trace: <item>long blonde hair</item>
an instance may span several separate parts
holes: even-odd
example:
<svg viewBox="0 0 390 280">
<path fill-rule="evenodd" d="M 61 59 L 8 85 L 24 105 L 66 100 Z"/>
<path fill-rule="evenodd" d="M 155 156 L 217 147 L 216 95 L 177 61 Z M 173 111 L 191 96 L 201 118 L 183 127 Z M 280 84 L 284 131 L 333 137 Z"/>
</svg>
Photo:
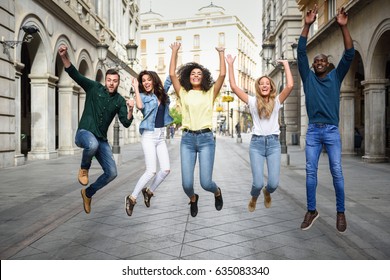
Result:
<svg viewBox="0 0 390 280">
<path fill-rule="evenodd" d="M 276 95 L 276 87 L 274 82 L 270 77 L 266 76 L 261 76 L 256 80 L 255 84 L 256 96 L 258 113 L 260 118 L 267 118 L 269 119 L 271 115 L 274 108 Z M 268 102 L 266 102 L 266 98 L 264 98 L 261 94 L 260 85 L 260 81 L 263 77 L 269 80 L 271 88 Z"/>
</svg>

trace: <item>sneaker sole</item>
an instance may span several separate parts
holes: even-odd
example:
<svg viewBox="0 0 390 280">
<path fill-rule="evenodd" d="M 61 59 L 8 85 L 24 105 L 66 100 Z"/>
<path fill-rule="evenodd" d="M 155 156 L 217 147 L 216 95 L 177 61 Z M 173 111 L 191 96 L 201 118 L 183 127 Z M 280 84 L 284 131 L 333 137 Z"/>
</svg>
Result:
<svg viewBox="0 0 390 280">
<path fill-rule="evenodd" d="M 312 222 L 309 226 L 305 228 L 302 228 L 300 229 L 304 231 L 310 229 L 314 223 L 318 218 L 319 216 L 319 212 L 315 218 L 314 218 Z"/>
<path fill-rule="evenodd" d="M 340 233 L 341 234 L 342 234 L 346 232 L 348 230 L 346 229 L 343 231 L 336 230 Z"/>
<path fill-rule="evenodd" d="M 88 182 L 85 184 L 84 184 L 79 180 L 78 180 L 81 185 L 83 186 L 87 186 L 89 182 Z"/>
</svg>

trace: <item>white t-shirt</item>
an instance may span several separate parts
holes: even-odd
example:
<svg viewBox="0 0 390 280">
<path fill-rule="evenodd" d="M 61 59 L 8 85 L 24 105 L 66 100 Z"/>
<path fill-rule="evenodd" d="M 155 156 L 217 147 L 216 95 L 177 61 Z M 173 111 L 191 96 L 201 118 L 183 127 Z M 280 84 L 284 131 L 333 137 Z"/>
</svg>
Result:
<svg viewBox="0 0 390 280">
<path fill-rule="evenodd" d="M 275 104 L 272 112 L 270 118 L 260 118 L 258 114 L 256 96 L 248 96 L 248 103 L 252 118 L 253 124 L 252 134 L 264 136 L 275 134 L 278 135 L 280 134 L 279 123 L 278 117 L 281 106 L 279 99 L 279 94 L 275 99 Z"/>
</svg>

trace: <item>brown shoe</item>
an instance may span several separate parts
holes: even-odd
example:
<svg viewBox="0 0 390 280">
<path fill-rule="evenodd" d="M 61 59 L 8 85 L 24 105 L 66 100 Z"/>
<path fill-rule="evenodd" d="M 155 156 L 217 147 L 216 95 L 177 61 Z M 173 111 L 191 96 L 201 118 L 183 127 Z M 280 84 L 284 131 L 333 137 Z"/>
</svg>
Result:
<svg viewBox="0 0 390 280">
<path fill-rule="evenodd" d="M 125 209 L 128 216 L 132 216 L 133 210 L 136 203 L 135 199 L 133 199 L 130 195 L 125 197 Z"/>
<path fill-rule="evenodd" d="M 263 188 L 264 200 L 264 204 L 266 208 L 270 208 L 271 206 L 272 201 L 270 193 L 267 191 L 265 187 Z"/>
<path fill-rule="evenodd" d="M 149 188 L 144 188 L 143 187 L 142 192 L 144 198 L 144 202 L 146 206 L 146 207 L 150 207 L 150 201 L 154 194 L 151 192 Z"/>
<path fill-rule="evenodd" d="M 315 210 L 314 214 L 308 211 L 305 215 L 304 220 L 301 225 L 301 229 L 304 230 L 308 230 L 313 224 L 315 220 L 319 217 L 319 213 Z"/>
<path fill-rule="evenodd" d="M 337 230 L 341 233 L 345 232 L 347 228 L 347 225 L 345 215 L 343 212 L 339 212 L 341 213 L 337 213 L 336 222 L 336 226 Z"/>
<path fill-rule="evenodd" d="M 78 176 L 78 180 L 80 184 L 84 186 L 88 185 L 89 180 L 88 177 L 88 169 L 86 169 L 80 168 Z"/>
<path fill-rule="evenodd" d="M 92 198 L 87 197 L 86 193 L 86 189 L 82 189 L 81 191 L 81 195 L 83 200 L 83 206 L 86 213 L 89 214 L 91 210 L 91 202 Z"/>
<path fill-rule="evenodd" d="M 257 198 L 259 197 L 256 197 L 252 196 L 249 202 L 248 207 L 249 212 L 254 212 L 256 208 Z"/>
</svg>

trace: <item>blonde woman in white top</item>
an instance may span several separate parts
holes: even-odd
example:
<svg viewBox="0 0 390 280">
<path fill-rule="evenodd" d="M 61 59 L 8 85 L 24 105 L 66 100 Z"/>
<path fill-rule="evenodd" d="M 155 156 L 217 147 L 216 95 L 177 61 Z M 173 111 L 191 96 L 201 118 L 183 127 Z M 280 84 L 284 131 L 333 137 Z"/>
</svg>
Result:
<svg viewBox="0 0 390 280">
<path fill-rule="evenodd" d="M 280 132 L 278 119 L 281 106 L 293 89 L 293 78 L 290 69 L 289 64 L 287 60 L 277 60 L 283 65 L 287 81 L 285 87 L 278 96 L 274 81 L 270 78 L 266 76 L 259 77 L 255 83 L 256 96 L 251 96 L 246 93 L 236 85 L 233 66 L 235 58 L 228 54 L 226 58 L 228 66 L 229 80 L 232 91 L 244 102 L 248 104 L 253 121 L 253 125 L 252 134 L 249 151 L 253 181 L 252 180 L 251 197 L 248 205 L 248 209 L 251 213 L 255 210 L 258 197 L 263 189 L 264 197 L 264 204 L 266 208 L 271 207 L 271 195 L 277 188 L 279 184 L 281 157 L 281 149 L 279 139 Z M 267 184 L 264 180 L 264 166 L 265 162 L 267 163 L 268 177 Z"/>
</svg>

